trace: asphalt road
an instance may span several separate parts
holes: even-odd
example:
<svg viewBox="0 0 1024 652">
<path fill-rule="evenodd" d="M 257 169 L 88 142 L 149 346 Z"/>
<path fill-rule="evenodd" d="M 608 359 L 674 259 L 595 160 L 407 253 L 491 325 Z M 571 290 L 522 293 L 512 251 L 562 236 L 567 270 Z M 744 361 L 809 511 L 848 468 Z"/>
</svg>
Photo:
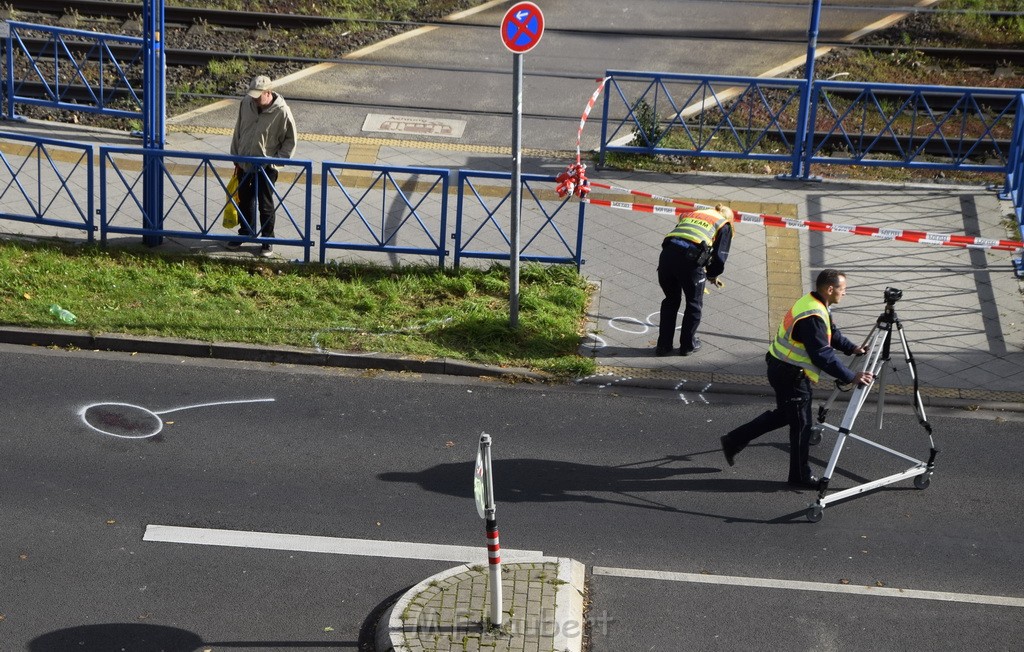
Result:
<svg viewBox="0 0 1024 652">
<path fill-rule="evenodd" d="M 5 346 L 0 348 L 5 402 L 0 451 L 2 557 L 0 638 L 4 650 L 62 652 L 90 640 L 96 649 L 158 650 L 136 644 L 141 636 L 168 649 L 358 649 L 374 612 L 394 594 L 453 563 L 424 560 L 207 546 L 143 541 L 147 526 L 159 525 L 481 547 L 485 535 L 470 498 L 472 468 L 481 431 L 494 437 L 496 499 L 503 547 L 572 557 L 592 568 L 591 616 L 602 618 L 593 632 L 593 650 L 1012 648 L 1024 635 L 1021 607 L 971 603 L 972 595 L 1024 598 L 1024 527 L 1017 465 L 1020 424 L 984 414 L 931 416 L 941 453 L 931 487 L 921 492 L 905 482 L 830 507 L 816 525 L 803 519 L 811 494 L 786 487 L 783 433 L 764 439 L 727 468 L 718 449 L 718 436 L 764 409 L 768 399 L 713 394 L 684 405 L 673 392 L 616 393 L 592 387 L 551 387 L 443 377 L 425 377 Z M 927 600 L 755 586 L 615 576 L 608 568 L 945 592 L 951 599 Z M 851 444 L 844 452 L 833 486 L 843 486 L 902 470 L 903 462 Z M 926 455 L 927 438 L 912 416 L 891 411 L 876 440 L 917 457 Z M 828 436 L 814 454 L 822 464 L 832 442 Z"/>
</svg>

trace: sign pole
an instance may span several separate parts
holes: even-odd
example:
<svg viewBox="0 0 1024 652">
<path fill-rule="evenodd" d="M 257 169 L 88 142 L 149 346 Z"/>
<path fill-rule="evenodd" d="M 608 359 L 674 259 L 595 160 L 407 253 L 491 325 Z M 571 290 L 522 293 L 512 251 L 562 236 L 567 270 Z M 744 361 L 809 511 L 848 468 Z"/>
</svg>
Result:
<svg viewBox="0 0 1024 652">
<path fill-rule="evenodd" d="M 474 492 L 478 514 L 485 519 L 489 568 L 489 584 L 491 596 L 490 607 L 490 619 L 492 627 L 501 627 L 503 623 L 502 607 L 503 603 L 502 589 L 499 532 L 496 524 L 491 462 L 491 436 L 482 432 L 480 439 L 474 477 Z"/>
<path fill-rule="evenodd" d="M 518 2 L 507 10 L 501 22 L 500 33 L 502 42 L 513 54 L 513 109 L 512 154 L 513 170 L 511 179 L 510 200 L 511 213 L 510 222 L 510 328 L 518 328 L 521 207 L 522 184 L 521 175 L 521 152 L 523 64 L 522 55 L 537 45 L 543 33 L 544 19 L 541 10 L 532 2 Z"/>
<path fill-rule="evenodd" d="M 523 71 L 522 54 L 513 52 L 513 102 L 512 157 L 513 167 L 511 183 L 510 272 L 510 327 L 514 329 L 518 327 L 519 298 L 520 229 L 521 219 L 521 142 L 522 114 L 522 83 Z"/>
</svg>

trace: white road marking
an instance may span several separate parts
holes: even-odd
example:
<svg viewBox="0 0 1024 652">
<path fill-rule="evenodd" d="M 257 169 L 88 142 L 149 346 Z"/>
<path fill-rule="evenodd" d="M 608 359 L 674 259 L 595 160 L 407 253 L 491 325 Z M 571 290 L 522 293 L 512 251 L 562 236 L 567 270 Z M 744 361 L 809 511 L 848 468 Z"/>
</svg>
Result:
<svg viewBox="0 0 1024 652">
<path fill-rule="evenodd" d="M 795 590 L 888 597 L 906 598 L 1015 607 L 1024 608 L 1024 599 L 1004 596 L 944 592 L 884 587 L 849 585 L 746 577 L 728 576 L 649 570 L 595 567 L 591 570 L 593 575 L 683 582 Z"/>
<path fill-rule="evenodd" d="M 142 541 L 151 542 L 176 543 L 334 554 L 486 564 L 488 560 L 485 537 L 481 536 L 481 543 L 479 547 L 331 537 L 172 526 L 148 524 Z M 541 551 L 502 549 L 501 556 L 504 561 L 518 561 L 544 556 Z"/>
</svg>

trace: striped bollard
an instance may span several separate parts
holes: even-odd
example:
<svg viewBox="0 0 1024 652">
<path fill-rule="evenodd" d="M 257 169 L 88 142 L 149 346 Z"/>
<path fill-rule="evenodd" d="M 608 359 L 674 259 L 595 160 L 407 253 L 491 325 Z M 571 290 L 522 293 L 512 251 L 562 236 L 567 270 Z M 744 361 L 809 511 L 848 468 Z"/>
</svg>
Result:
<svg viewBox="0 0 1024 652">
<path fill-rule="evenodd" d="M 481 434 L 476 465 L 474 473 L 474 493 L 478 513 L 481 518 L 485 518 L 489 569 L 489 584 L 491 596 L 490 618 L 492 627 L 501 627 L 503 623 L 502 612 L 503 600 L 502 596 L 501 567 L 499 532 L 496 524 L 491 462 L 491 437 L 485 433 Z"/>
</svg>

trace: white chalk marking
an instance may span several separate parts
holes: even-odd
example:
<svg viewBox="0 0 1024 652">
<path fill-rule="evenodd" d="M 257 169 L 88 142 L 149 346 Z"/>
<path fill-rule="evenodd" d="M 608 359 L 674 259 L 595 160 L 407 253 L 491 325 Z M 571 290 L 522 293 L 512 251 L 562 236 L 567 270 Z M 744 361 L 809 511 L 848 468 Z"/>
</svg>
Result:
<svg viewBox="0 0 1024 652">
<path fill-rule="evenodd" d="M 215 402 L 186 406 L 159 411 L 155 411 L 152 413 L 159 415 L 189 409 L 204 407 L 209 407 L 223 405 L 268 402 L 273 402 L 276 400 L 272 398 L 265 398 L 263 399 L 240 400 L 232 401 Z"/>
<path fill-rule="evenodd" d="M 649 329 L 649 325 L 633 317 L 623 316 L 621 317 L 614 317 L 608 321 L 609 326 L 622 332 L 637 335 L 641 335 L 647 333 Z M 620 326 L 616 323 L 619 322 L 633 326 L 639 326 L 642 330 L 637 331 L 628 329 Z"/>
<path fill-rule="evenodd" d="M 486 545 L 465 546 L 333 537 L 186 527 L 148 524 L 142 541 L 151 542 L 175 543 L 332 554 L 486 564 L 488 560 Z M 504 561 L 524 560 L 544 556 L 541 551 L 516 550 L 503 548 L 500 553 Z"/>
<path fill-rule="evenodd" d="M 904 598 L 1004 606 L 1024 608 L 1024 598 L 992 595 L 970 594 L 885 587 L 851 585 L 746 577 L 713 575 L 652 570 L 594 567 L 592 571 L 593 575 L 682 582 L 821 592 L 883 597 Z"/>
<path fill-rule="evenodd" d="M 159 415 L 195 408 L 225 405 L 264 402 L 274 402 L 273 398 L 229 401 L 207 403 L 180 407 L 156 412 L 144 407 L 132 404 L 117 402 L 104 402 L 87 405 L 79 409 L 78 414 L 82 422 L 88 427 L 99 433 L 118 438 L 127 439 L 143 439 L 155 436 L 161 432 L 164 424 Z M 142 434 L 129 435 L 110 432 L 90 423 L 87 417 L 87 412 L 91 409 L 105 406 L 114 406 L 134 409 L 142 412 L 145 419 L 152 421 L 151 432 L 147 431 Z"/>
</svg>

